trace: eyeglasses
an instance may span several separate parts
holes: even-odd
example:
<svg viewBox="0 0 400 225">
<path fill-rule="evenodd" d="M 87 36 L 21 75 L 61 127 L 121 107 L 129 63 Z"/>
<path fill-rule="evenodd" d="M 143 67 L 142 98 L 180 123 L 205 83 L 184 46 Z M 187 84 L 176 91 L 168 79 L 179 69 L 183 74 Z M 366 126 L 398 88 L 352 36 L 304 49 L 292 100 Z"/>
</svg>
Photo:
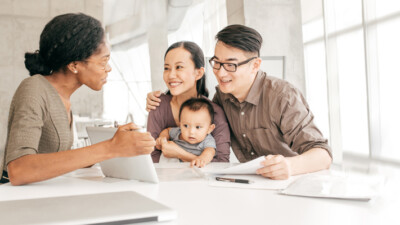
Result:
<svg viewBox="0 0 400 225">
<path fill-rule="evenodd" d="M 209 62 L 213 69 L 220 70 L 222 65 L 226 71 L 231 72 L 235 72 L 237 71 L 237 67 L 242 65 L 246 64 L 252 60 L 257 58 L 258 57 L 253 57 L 241 62 L 237 63 L 223 63 L 216 61 L 212 58 L 209 61 Z"/>
<path fill-rule="evenodd" d="M 83 61 L 88 63 L 89 62 L 90 62 L 95 64 L 101 67 L 98 67 L 102 70 L 108 70 L 106 69 L 110 68 L 110 66 L 108 60 L 106 62 L 102 62 L 100 63 L 95 61 L 85 60 Z"/>
</svg>

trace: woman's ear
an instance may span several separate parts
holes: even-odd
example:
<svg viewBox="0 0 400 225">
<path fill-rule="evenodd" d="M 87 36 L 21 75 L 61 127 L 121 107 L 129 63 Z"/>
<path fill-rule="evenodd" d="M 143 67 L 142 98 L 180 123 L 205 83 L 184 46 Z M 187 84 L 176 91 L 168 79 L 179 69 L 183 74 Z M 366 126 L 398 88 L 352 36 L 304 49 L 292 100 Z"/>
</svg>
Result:
<svg viewBox="0 0 400 225">
<path fill-rule="evenodd" d="M 78 74 L 77 63 L 76 62 L 72 62 L 67 65 L 68 70 L 72 71 L 71 72 L 76 74 L 77 72 Z"/>
<path fill-rule="evenodd" d="M 200 67 L 202 68 L 196 69 L 196 81 L 202 78 L 205 72 L 205 71 L 204 67 Z"/>
</svg>

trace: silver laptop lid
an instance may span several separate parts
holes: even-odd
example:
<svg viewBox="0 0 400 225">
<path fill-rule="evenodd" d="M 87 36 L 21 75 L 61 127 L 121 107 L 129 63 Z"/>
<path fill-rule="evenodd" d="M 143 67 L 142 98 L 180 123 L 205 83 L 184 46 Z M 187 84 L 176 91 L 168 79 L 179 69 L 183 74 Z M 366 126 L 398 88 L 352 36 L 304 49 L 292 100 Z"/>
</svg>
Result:
<svg viewBox="0 0 400 225">
<path fill-rule="evenodd" d="M 153 221 L 167 221 L 175 219 L 177 215 L 176 211 L 164 205 L 135 192 L 128 191 L 126 192 L 117 192 L 83 195 L 20 200 L 4 201 L 0 201 L 1 224 L 96 224 L 122 224 L 137 223 Z"/>
</svg>

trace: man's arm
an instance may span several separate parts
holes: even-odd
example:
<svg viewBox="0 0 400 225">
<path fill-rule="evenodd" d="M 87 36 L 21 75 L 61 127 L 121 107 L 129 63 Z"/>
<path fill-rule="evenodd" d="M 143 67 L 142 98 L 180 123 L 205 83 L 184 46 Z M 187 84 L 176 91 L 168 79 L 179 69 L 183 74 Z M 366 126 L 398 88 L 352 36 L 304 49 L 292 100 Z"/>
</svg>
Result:
<svg viewBox="0 0 400 225">
<path fill-rule="evenodd" d="M 265 161 L 262 162 L 263 168 L 257 170 L 257 174 L 259 174 L 265 177 L 278 180 L 283 179 L 288 179 L 290 176 L 295 175 L 307 173 L 314 172 L 329 168 L 332 159 L 325 149 L 317 148 L 313 148 L 300 155 L 292 157 L 285 157 L 281 155 L 268 155 Z"/>
<path fill-rule="evenodd" d="M 330 165 L 331 165 L 332 159 L 326 150 L 321 148 L 313 148 L 309 150 L 300 155 L 292 157 L 288 157 L 287 159 L 289 160 L 291 167 L 291 175 L 295 175 L 307 173 L 314 172 L 326 169 L 329 169 Z"/>
<path fill-rule="evenodd" d="M 280 155 L 268 155 L 263 163 L 264 167 L 257 172 L 266 177 L 274 179 L 286 179 L 292 175 L 318 171 L 329 168 L 332 161 L 330 149 L 325 138 L 313 122 L 314 117 L 311 112 L 306 101 L 300 92 L 288 85 L 284 92 L 279 96 L 275 96 L 273 104 L 277 106 L 278 109 L 275 114 L 271 114 L 272 120 L 279 128 L 287 145 L 295 152 L 300 155 L 286 158 Z"/>
</svg>

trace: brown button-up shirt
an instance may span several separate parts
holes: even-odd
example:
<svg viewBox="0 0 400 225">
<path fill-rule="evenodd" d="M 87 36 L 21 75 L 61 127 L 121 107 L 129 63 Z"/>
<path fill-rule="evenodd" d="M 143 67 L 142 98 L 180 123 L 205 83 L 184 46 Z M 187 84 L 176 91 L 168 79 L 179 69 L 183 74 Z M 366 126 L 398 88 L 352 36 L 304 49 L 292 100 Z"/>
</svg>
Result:
<svg viewBox="0 0 400 225">
<path fill-rule="evenodd" d="M 256 158 L 260 156 L 272 154 L 280 154 L 284 156 L 295 156 L 303 153 L 312 148 L 324 148 L 331 156 L 331 150 L 322 134 L 313 122 L 314 117 L 309 108 L 308 104 L 299 90 L 289 83 L 280 79 L 268 76 L 264 72 L 259 71 L 246 99 L 240 103 L 233 95 L 222 93 L 217 85 L 215 95 L 213 101 L 222 106 L 228 119 L 231 130 L 231 142 L 233 151 L 240 162 L 245 162 Z"/>
</svg>

